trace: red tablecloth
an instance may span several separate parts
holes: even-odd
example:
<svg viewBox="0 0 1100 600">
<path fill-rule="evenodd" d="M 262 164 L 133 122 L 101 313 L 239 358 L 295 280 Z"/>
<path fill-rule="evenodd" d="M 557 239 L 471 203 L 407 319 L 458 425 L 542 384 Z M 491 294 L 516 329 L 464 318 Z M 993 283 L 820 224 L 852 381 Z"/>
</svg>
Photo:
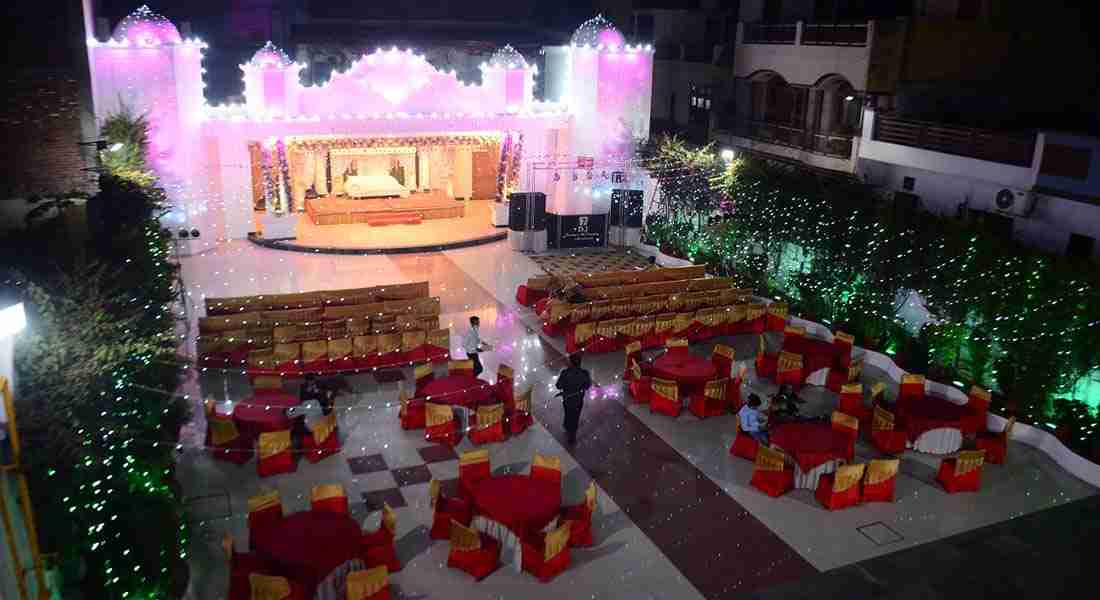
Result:
<svg viewBox="0 0 1100 600">
<path fill-rule="evenodd" d="M 434 380 L 425 385 L 417 395 L 426 401 L 439 404 L 457 405 L 471 408 L 481 404 L 490 404 L 493 397 L 493 385 L 485 381 L 468 375 L 449 375 Z"/>
<path fill-rule="evenodd" d="M 770 431 L 769 441 L 793 456 L 803 472 L 807 472 L 831 460 L 847 458 L 848 438 L 845 434 L 833 430 L 829 424 L 813 423 L 788 423 L 778 425 Z"/>
<path fill-rule="evenodd" d="M 966 418 L 974 413 L 968 405 L 960 405 L 940 396 L 926 395 L 921 397 L 913 397 L 899 400 L 896 409 L 901 425 L 905 429 L 910 440 L 914 441 L 922 434 L 933 429 L 948 428 L 956 428 L 964 433 L 975 433 L 976 419 Z"/>
<path fill-rule="evenodd" d="M 276 525 L 255 529 L 250 536 L 250 548 L 265 558 L 279 565 L 281 575 L 285 575 L 307 586 L 312 597 L 312 590 L 328 575 L 346 562 L 358 558 L 361 533 L 360 525 L 348 516 L 327 512 L 304 511 L 287 516 Z"/>
<path fill-rule="evenodd" d="M 649 369 L 650 374 L 655 377 L 675 381 L 680 384 L 681 396 L 702 392 L 706 382 L 717 378 L 717 370 L 710 359 L 698 357 L 683 349 L 677 349 L 665 353 L 653 361 Z"/>
<path fill-rule="evenodd" d="M 291 423 L 285 414 L 285 409 L 299 405 L 298 396 L 282 390 L 256 390 L 253 396 L 242 401 L 234 407 L 233 418 L 241 432 L 245 435 L 251 437 L 257 437 L 260 433 L 291 429 Z"/>
<path fill-rule="evenodd" d="M 560 485 L 555 485 L 551 482 L 531 478 L 525 475 L 506 475 L 482 480 L 474 491 L 474 504 L 476 512 L 500 523 L 522 538 L 531 533 L 539 531 L 554 519 L 560 511 L 561 499 Z"/>
<path fill-rule="evenodd" d="M 832 365 L 837 351 L 836 347 L 830 342 L 819 339 L 793 336 L 784 340 L 783 350 L 802 355 L 804 362 L 804 372 L 808 374 Z"/>
</svg>

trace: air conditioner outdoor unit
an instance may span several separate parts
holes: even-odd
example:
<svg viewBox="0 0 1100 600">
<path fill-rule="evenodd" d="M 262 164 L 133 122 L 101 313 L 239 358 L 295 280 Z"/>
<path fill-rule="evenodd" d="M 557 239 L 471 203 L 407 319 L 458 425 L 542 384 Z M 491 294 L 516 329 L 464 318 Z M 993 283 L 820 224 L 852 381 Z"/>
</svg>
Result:
<svg viewBox="0 0 1100 600">
<path fill-rule="evenodd" d="M 995 194 L 994 201 L 994 206 L 996 211 L 1001 213 L 1015 216 L 1026 217 L 1030 216 L 1035 207 L 1036 201 L 1036 196 L 1034 192 L 1005 188 L 1000 190 Z"/>
</svg>

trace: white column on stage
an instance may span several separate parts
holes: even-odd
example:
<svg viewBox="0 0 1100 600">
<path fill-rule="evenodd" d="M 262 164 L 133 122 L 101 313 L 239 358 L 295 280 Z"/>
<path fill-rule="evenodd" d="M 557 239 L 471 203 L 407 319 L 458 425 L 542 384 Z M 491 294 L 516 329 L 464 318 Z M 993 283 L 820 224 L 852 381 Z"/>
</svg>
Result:
<svg viewBox="0 0 1100 600">
<path fill-rule="evenodd" d="M 459 146 L 455 152 L 455 159 L 453 167 L 453 175 L 452 179 L 454 187 L 454 196 L 457 198 L 469 199 L 472 195 L 472 149 L 468 146 Z"/>
<path fill-rule="evenodd" d="M 418 178 L 417 176 L 418 189 L 421 191 L 428 191 L 431 189 L 430 168 L 430 148 L 419 147 L 417 153 Z"/>
<path fill-rule="evenodd" d="M 321 196 L 328 196 L 328 188 L 326 172 L 326 163 L 327 151 L 318 151 L 313 153 L 313 160 L 315 164 L 314 171 L 315 175 L 314 177 L 317 194 Z"/>
</svg>

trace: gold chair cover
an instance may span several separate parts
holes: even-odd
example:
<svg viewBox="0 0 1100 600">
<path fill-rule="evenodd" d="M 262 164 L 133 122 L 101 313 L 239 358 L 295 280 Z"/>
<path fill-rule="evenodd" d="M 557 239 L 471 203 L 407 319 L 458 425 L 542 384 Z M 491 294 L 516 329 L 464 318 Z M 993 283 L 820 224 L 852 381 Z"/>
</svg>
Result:
<svg viewBox="0 0 1100 600">
<path fill-rule="evenodd" d="M 688 347 L 689 343 L 687 339 L 683 338 L 671 338 L 665 343 L 666 348 Z"/>
<path fill-rule="evenodd" d="M 652 391 L 657 394 L 661 395 L 675 403 L 679 401 L 678 391 L 678 384 L 674 381 L 657 378 L 653 378 L 651 384 Z"/>
<path fill-rule="evenodd" d="M 336 360 L 346 358 L 352 354 L 353 346 L 352 339 L 344 337 L 345 338 L 330 339 L 328 342 L 328 348 L 327 352 L 330 360 Z"/>
<path fill-rule="evenodd" d="M 581 323 L 576 323 L 574 330 L 574 339 L 577 344 L 583 344 L 593 337 L 596 333 L 598 323 L 594 322 L 585 322 Z"/>
<path fill-rule="evenodd" d="M 396 534 L 397 520 L 397 516 L 395 512 L 388 503 L 384 503 L 382 510 L 382 527 L 383 527 L 392 534 Z"/>
<path fill-rule="evenodd" d="M 731 360 L 731 361 L 735 359 L 735 352 L 733 348 L 727 345 L 723 344 L 716 344 L 712 352 L 716 355 L 725 357 Z"/>
<path fill-rule="evenodd" d="M 416 365 L 414 368 L 414 380 L 420 381 L 419 380 L 429 376 L 434 375 L 434 370 L 431 363 L 422 363 Z"/>
<path fill-rule="evenodd" d="M 534 455 L 532 462 L 532 467 L 536 466 L 545 469 L 561 471 L 561 457 L 554 455 L 543 455 L 536 452 Z"/>
<path fill-rule="evenodd" d="M 748 306 L 747 304 L 735 304 L 728 307 L 727 323 L 734 324 L 745 320 L 746 318 Z"/>
<path fill-rule="evenodd" d="M 247 328 L 245 336 L 248 343 L 254 346 L 269 346 L 274 343 L 273 334 L 273 329 L 267 327 L 257 326 Z"/>
<path fill-rule="evenodd" d="M 372 333 L 372 325 L 369 317 L 363 316 L 364 317 L 351 318 L 346 321 L 348 334 L 352 337 L 362 335 L 367 335 Z"/>
<path fill-rule="evenodd" d="M 227 297 L 219 298 L 207 297 L 204 302 L 207 315 L 219 315 L 245 312 L 254 307 L 254 296 L 244 296 L 242 297 Z"/>
<path fill-rule="evenodd" d="M 595 482 L 591 481 L 586 489 L 585 496 L 585 505 L 590 514 L 594 514 L 597 508 L 598 492 Z"/>
<path fill-rule="evenodd" d="M 417 349 L 425 345 L 427 337 L 426 336 L 426 332 L 417 330 L 415 331 L 404 331 L 401 335 L 401 348 L 403 352 L 409 352 Z"/>
<path fill-rule="evenodd" d="M 274 342 L 282 343 L 291 342 L 297 339 L 297 332 L 298 326 L 294 324 L 274 327 L 272 331 L 272 337 Z"/>
<path fill-rule="evenodd" d="M 659 334 L 671 332 L 673 329 L 673 324 L 677 315 L 670 313 L 655 315 L 654 332 Z"/>
<path fill-rule="evenodd" d="M 514 380 L 514 373 L 513 368 L 506 364 L 499 364 L 497 374 L 497 379 L 500 380 L 501 379 Z"/>
<path fill-rule="evenodd" d="M 778 450 L 761 445 L 757 451 L 755 462 L 755 468 L 764 471 L 783 471 L 785 467 L 785 455 Z"/>
<path fill-rule="evenodd" d="M 723 379 L 711 380 L 706 382 L 704 390 L 704 396 L 709 399 L 716 400 L 722 400 L 725 396 L 725 391 L 729 382 L 729 378 L 721 378 Z"/>
<path fill-rule="evenodd" d="M 270 490 L 256 495 L 249 498 L 247 502 L 247 507 L 248 513 L 252 513 L 274 507 L 279 507 L 281 511 L 281 499 L 278 490 Z"/>
<path fill-rule="evenodd" d="M 388 569 L 386 565 L 382 565 L 369 569 L 349 572 L 345 578 L 346 586 L 346 600 L 364 600 L 378 593 L 388 586 Z"/>
<path fill-rule="evenodd" d="M 794 325 L 787 325 L 784 329 L 784 336 L 791 336 L 806 337 L 806 331 L 805 327 Z M 775 314 L 770 312 L 769 312 L 769 314 Z"/>
<path fill-rule="evenodd" d="M 450 330 L 445 328 L 446 329 L 439 329 L 429 332 L 428 337 L 428 343 L 433 346 L 450 350 Z"/>
<path fill-rule="evenodd" d="M 884 393 L 885 389 L 885 384 L 881 382 L 877 382 L 871 385 L 871 395 L 872 399 L 878 398 Z"/>
<path fill-rule="evenodd" d="M 858 431 L 859 426 L 859 422 L 857 418 L 840 411 L 833 411 L 831 417 L 831 423 L 856 431 Z"/>
<path fill-rule="evenodd" d="M 291 362 L 299 360 L 301 355 L 301 345 L 298 343 L 290 343 L 286 344 L 278 344 L 274 345 L 273 358 L 276 364 L 282 364 L 287 362 Z"/>
<path fill-rule="evenodd" d="M 545 538 L 544 557 L 544 561 L 549 561 L 568 548 L 571 526 L 571 521 L 565 521 L 553 531 L 547 533 Z"/>
<path fill-rule="evenodd" d="M 315 502 L 335 498 L 347 498 L 346 493 L 343 485 L 338 483 L 322 484 L 313 487 L 311 491 L 311 501 Z"/>
<path fill-rule="evenodd" d="M 833 492 L 843 492 L 855 485 L 858 485 L 863 476 L 866 466 L 864 463 L 845 465 L 837 467 L 836 473 L 834 477 L 833 488 Z"/>
<path fill-rule="evenodd" d="M 430 506 L 434 509 L 436 506 L 441 495 L 441 485 L 439 481 L 433 478 L 429 483 L 429 496 Z"/>
<path fill-rule="evenodd" d="M 789 307 L 787 303 L 781 302 L 774 302 L 767 305 L 767 314 L 786 319 L 788 315 Z M 803 329 L 803 334 L 805 333 Z"/>
<path fill-rule="evenodd" d="M 758 337 L 758 349 L 757 356 L 764 356 L 766 353 L 766 346 L 765 339 L 763 335 Z"/>
<path fill-rule="evenodd" d="M 777 361 L 777 372 L 784 372 L 796 370 L 801 370 L 803 365 L 803 357 L 799 354 L 783 351 L 781 351 Z"/>
<path fill-rule="evenodd" d="M 254 389 L 281 389 L 283 386 L 283 378 L 277 375 L 262 375 L 254 377 L 252 384 Z"/>
<path fill-rule="evenodd" d="M 483 429 L 501 422 L 504 414 L 504 404 L 495 404 L 486 406 L 479 406 L 476 411 L 477 425 L 479 429 Z"/>
<path fill-rule="evenodd" d="M 481 548 L 481 539 L 478 531 L 464 526 L 452 519 L 450 533 L 450 542 L 452 547 L 461 551 L 473 551 Z"/>
<path fill-rule="evenodd" d="M 762 317 L 764 314 L 765 308 L 764 304 L 752 303 L 747 305 L 746 310 L 746 320 L 753 320 Z"/>
<path fill-rule="evenodd" d="M 377 301 L 377 297 L 373 293 L 372 288 L 358 288 L 354 289 L 321 291 L 322 302 L 326 307 L 333 306 L 368 304 Z"/>
<path fill-rule="evenodd" d="M 968 395 L 981 399 L 988 403 L 991 399 L 991 393 L 987 390 L 976 385 L 973 385 L 970 389 Z"/>
<path fill-rule="evenodd" d="M 377 336 L 379 348 L 378 349 L 379 353 L 386 354 L 400 352 L 402 348 L 402 333 L 385 333 Z"/>
<path fill-rule="evenodd" d="M 980 468 L 984 462 L 985 449 L 978 450 L 968 450 L 959 452 L 956 458 L 956 462 L 955 475 L 961 475 L 965 474 Z"/>
<path fill-rule="evenodd" d="M 250 573 L 249 578 L 251 593 L 251 600 L 283 600 L 290 596 L 291 590 L 290 584 L 287 578 L 283 577 L 263 575 L 255 573 Z"/>
<path fill-rule="evenodd" d="M 213 418 L 208 421 L 208 426 L 211 431 L 211 440 L 214 445 L 222 445 L 237 439 L 240 435 L 235 423 L 231 418 Z"/>
<path fill-rule="evenodd" d="M 515 410 L 519 413 L 530 413 L 531 407 L 530 407 L 532 391 L 530 387 L 523 392 L 514 396 L 515 400 Z"/>
<path fill-rule="evenodd" d="M 373 356 L 378 354 L 378 337 L 374 335 L 362 335 L 353 337 L 353 354 L 357 357 L 364 357 Z"/>
<path fill-rule="evenodd" d="M 459 371 L 472 371 L 474 368 L 472 359 L 465 359 L 463 360 L 450 360 L 448 363 L 448 373 L 453 374 Z"/>
<path fill-rule="evenodd" d="M 450 405 L 445 405 L 428 402 L 425 404 L 426 422 L 426 426 L 435 426 L 444 424 L 454 419 L 453 410 Z"/>
<path fill-rule="evenodd" d="M 291 447 L 291 437 L 289 429 L 275 432 L 264 432 L 259 435 L 258 444 L 260 458 L 268 458 L 285 451 L 289 451 Z"/>
<path fill-rule="evenodd" d="M 846 343 L 849 345 L 854 345 L 854 337 L 850 334 L 843 332 L 839 331 L 834 333 L 834 338 Z"/>
<path fill-rule="evenodd" d="M 312 426 L 312 432 L 315 442 L 319 444 L 326 441 L 333 433 L 337 427 L 336 417 L 335 413 L 330 413 L 315 422 Z"/>
<path fill-rule="evenodd" d="M 901 382 L 902 385 L 911 384 L 919 384 L 923 385 L 925 382 L 925 376 L 920 374 L 913 374 L 907 373 L 902 375 Z"/>
<path fill-rule="evenodd" d="M 309 362 L 326 359 L 328 356 L 328 343 L 324 340 L 304 341 L 301 346 L 302 356 L 303 362 Z"/>
<path fill-rule="evenodd" d="M 900 463 L 900 459 L 874 459 L 868 465 L 865 478 L 865 483 L 869 485 L 877 484 L 888 480 L 897 475 Z"/>
<path fill-rule="evenodd" d="M 841 394 L 858 394 L 862 399 L 863 389 L 863 384 L 859 383 L 846 383 L 841 385 Z"/>
<path fill-rule="evenodd" d="M 611 320 L 606 320 L 598 322 L 597 327 L 597 334 L 605 338 L 612 339 L 617 338 L 619 322 L 618 320 L 613 319 Z"/>
<path fill-rule="evenodd" d="M 590 303 L 590 309 L 589 319 L 596 321 L 602 320 L 611 313 L 612 308 L 611 301 L 607 300 L 598 300 Z"/>
<path fill-rule="evenodd" d="M 673 332 L 677 334 L 686 330 L 695 322 L 695 312 L 681 312 L 676 314 L 673 324 Z"/>
<path fill-rule="evenodd" d="M 872 422 L 872 430 L 877 431 L 892 431 L 895 427 L 895 419 L 893 414 L 886 410 L 878 406 L 874 407 Z"/>
<path fill-rule="evenodd" d="M 863 359 L 853 361 L 849 364 L 848 373 L 848 378 L 849 382 L 853 382 L 857 380 L 861 377 L 863 366 Z"/>
<path fill-rule="evenodd" d="M 641 379 L 643 376 L 643 374 L 639 364 L 633 357 L 629 357 L 630 369 L 632 375 L 634 379 Z"/>
</svg>

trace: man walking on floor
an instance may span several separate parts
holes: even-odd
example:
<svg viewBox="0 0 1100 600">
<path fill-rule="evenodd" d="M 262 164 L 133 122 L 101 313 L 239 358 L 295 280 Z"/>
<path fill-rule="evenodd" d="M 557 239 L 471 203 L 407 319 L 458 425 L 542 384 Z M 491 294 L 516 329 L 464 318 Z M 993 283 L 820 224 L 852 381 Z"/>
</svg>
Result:
<svg viewBox="0 0 1100 600">
<path fill-rule="evenodd" d="M 563 402 L 564 414 L 563 426 L 568 436 L 568 443 L 575 444 L 580 415 L 583 408 L 584 398 L 592 383 L 589 372 L 581 367 L 581 353 L 570 354 L 570 365 L 559 374 L 556 385 Z"/>
<path fill-rule="evenodd" d="M 463 338 L 463 347 L 469 359 L 472 360 L 474 369 L 474 377 L 478 377 L 483 371 L 483 367 L 480 361 L 479 352 L 492 350 L 492 346 L 482 341 L 480 337 L 479 329 L 480 321 L 478 316 L 470 316 L 470 328 Z"/>
</svg>

